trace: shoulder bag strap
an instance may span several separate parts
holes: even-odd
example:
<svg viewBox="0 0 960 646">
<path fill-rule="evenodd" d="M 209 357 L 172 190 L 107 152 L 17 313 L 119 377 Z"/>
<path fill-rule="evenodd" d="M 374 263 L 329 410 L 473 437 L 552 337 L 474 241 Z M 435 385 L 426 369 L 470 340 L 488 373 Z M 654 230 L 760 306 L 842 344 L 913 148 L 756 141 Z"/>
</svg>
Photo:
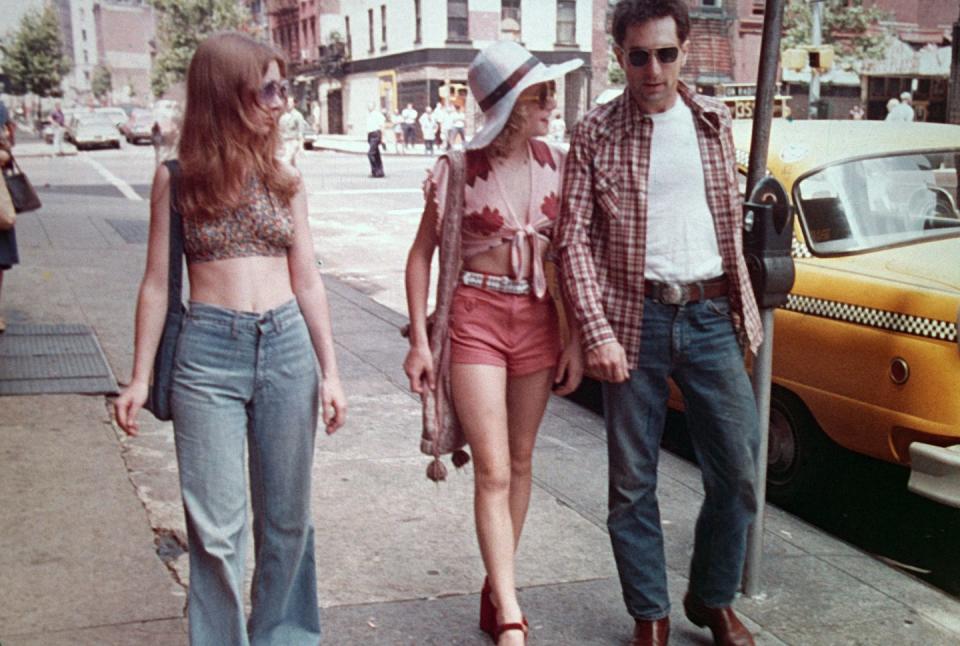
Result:
<svg viewBox="0 0 960 646">
<path fill-rule="evenodd" d="M 170 208 L 169 252 L 168 279 L 168 310 L 174 309 L 176 305 L 182 303 L 182 275 L 183 253 L 183 229 L 182 216 L 177 205 L 177 188 L 180 177 L 180 166 L 178 160 L 170 160 L 163 162 L 170 174 L 170 194 L 169 198 Z"/>
</svg>

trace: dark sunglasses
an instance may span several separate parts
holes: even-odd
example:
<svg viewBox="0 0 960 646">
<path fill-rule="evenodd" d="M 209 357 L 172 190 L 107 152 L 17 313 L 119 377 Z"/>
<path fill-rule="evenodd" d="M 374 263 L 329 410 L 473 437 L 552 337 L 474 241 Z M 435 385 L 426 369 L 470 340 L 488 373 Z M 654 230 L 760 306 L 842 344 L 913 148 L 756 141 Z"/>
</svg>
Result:
<svg viewBox="0 0 960 646">
<path fill-rule="evenodd" d="M 281 81 L 273 80 L 266 84 L 260 89 L 259 98 L 262 103 L 267 104 L 278 98 L 285 102 L 288 94 L 288 85 L 286 81 Z"/>
<path fill-rule="evenodd" d="M 629 50 L 627 57 L 631 66 L 636 67 L 644 67 L 650 62 L 651 54 L 655 55 L 658 61 L 662 64 L 669 64 L 675 62 L 678 58 L 680 51 L 678 47 L 667 47 L 651 50 L 637 48 Z"/>
<path fill-rule="evenodd" d="M 556 94 L 556 85 L 554 81 L 540 84 L 537 88 L 537 94 L 522 96 L 518 100 L 526 102 L 536 102 L 541 109 L 545 109 L 550 101 L 554 99 Z"/>
</svg>

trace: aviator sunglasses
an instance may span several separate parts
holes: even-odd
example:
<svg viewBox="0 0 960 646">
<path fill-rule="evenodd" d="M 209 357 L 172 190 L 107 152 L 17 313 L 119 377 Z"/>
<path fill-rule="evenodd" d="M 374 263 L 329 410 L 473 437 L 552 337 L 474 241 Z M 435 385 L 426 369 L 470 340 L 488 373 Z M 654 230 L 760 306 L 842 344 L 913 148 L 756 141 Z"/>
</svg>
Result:
<svg viewBox="0 0 960 646">
<path fill-rule="evenodd" d="M 650 61 L 651 55 L 655 55 L 658 61 L 662 64 L 669 64 L 675 62 L 679 55 L 679 48 L 674 46 L 650 50 L 635 48 L 628 51 L 627 56 L 631 66 L 636 67 L 645 67 Z"/>
<path fill-rule="evenodd" d="M 537 94 L 533 95 L 528 95 L 519 97 L 518 101 L 525 102 L 536 102 L 541 109 L 546 109 L 549 102 L 555 98 L 556 92 L 556 85 L 554 81 L 540 84 L 537 89 Z"/>
<path fill-rule="evenodd" d="M 262 103 L 267 104 L 278 98 L 285 102 L 288 94 L 288 85 L 286 81 L 281 81 L 273 80 L 263 86 L 259 92 L 259 97 Z"/>
</svg>

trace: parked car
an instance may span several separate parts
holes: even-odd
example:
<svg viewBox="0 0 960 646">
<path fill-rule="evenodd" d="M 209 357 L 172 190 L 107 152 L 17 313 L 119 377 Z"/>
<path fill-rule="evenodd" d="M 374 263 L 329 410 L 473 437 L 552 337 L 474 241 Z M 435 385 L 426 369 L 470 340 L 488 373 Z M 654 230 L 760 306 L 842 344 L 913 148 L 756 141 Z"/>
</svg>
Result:
<svg viewBox="0 0 960 646">
<path fill-rule="evenodd" d="M 91 148 L 106 147 L 120 148 L 120 134 L 110 118 L 102 114 L 90 113 L 85 113 L 74 116 L 68 127 L 69 138 L 79 151 Z"/>
<path fill-rule="evenodd" d="M 147 143 L 151 143 L 152 130 L 155 120 L 152 111 L 148 109 L 134 109 L 124 124 L 121 125 L 120 130 L 128 143 L 134 144 L 143 142 Z"/>
<path fill-rule="evenodd" d="M 787 303 L 776 311 L 767 492 L 774 501 L 789 502 L 830 481 L 831 455 L 836 446 L 911 468 L 910 490 L 939 502 L 960 508 L 960 213 L 957 208 L 960 149 L 960 125 L 858 121 L 774 121 L 770 142 L 767 170 L 786 187 L 797 213 L 793 244 L 797 280 Z M 753 122 L 745 121 L 733 125 L 738 159 L 747 160 Z"/>
<path fill-rule="evenodd" d="M 94 113 L 103 115 L 108 117 L 114 124 L 118 128 L 127 121 L 128 117 L 127 113 L 122 108 L 116 107 L 100 107 L 94 109 Z"/>
</svg>

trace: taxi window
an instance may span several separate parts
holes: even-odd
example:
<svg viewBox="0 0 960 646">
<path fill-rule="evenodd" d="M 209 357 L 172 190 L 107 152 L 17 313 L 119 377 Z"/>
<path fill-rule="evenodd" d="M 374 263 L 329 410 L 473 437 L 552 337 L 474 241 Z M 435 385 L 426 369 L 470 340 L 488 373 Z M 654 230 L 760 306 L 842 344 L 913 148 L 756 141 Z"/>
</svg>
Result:
<svg viewBox="0 0 960 646">
<path fill-rule="evenodd" d="M 960 235 L 960 214 L 957 209 L 958 197 L 958 159 L 960 151 L 951 151 L 882 156 L 851 161 L 830 166 L 801 179 L 796 188 L 799 215 L 809 245 L 814 253 L 826 255 L 856 252 L 919 241 L 945 235 Z"/>
</svg>

